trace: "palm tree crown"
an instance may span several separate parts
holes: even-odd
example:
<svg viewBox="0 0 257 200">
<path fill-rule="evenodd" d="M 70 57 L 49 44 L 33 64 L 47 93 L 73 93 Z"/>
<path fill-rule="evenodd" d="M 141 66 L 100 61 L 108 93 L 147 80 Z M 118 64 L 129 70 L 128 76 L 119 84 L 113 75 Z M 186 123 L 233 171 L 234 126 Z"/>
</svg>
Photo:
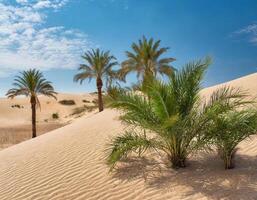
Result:
<svg viewBox="0 0 257 200">
<path fill-rule="evenodd" d="M 74 81 L 79 81 L 80 83 L 84 83 L 82 82 L 87 79 L 90 81 L 94 78 L 96 79 L 98 78 L 107 80 L 106 81 L 106 82 L 113 78 L 115 78 L 115 72 L 112 68 L 116 65 L 118 65 L 118 63 L 113 55 L 110 54 L 110 51 L 102 51 L 99 49 L 92 49 L 91 51 L 87 51 L 82 57 L 87 63 L 85 64 L 81 64 L 77 70 L 82 71 L 74 76 Z"/>
<path fill-rule="evenodd" d="M 56 95 L 57 93 L 55 92 L 51 82 L 46 80 L 43 75 L 39 70 L 33 69 L 29 69 L 31 70 L 24 71 L 20 73 L 20 76 L 16 76 L 16 77 L 13 84 L 14 88 L 10 89 L 7 93 L 8 98 L 13 98 L 20 95 L 23 95 L 31 97 L 35 97 L 36 101 L 36 104 L 39 104 L 39 101 L 37 95 L 40 94 L 50 97 L 56 98 L 55 94 Z"/>
<path fill-rule="evenodd" d="M 155 42 L 153 38 L 147 39 L 147 38 L 143 36 L 143 38 L 138 41 L 138 44 L 136 43 L 131 44 L 132 52 L 128 51 L 126 51 L 127 60 L 125 60 L 122 64 L 122 69 L 120 70 L 120 74 L 123 79 L 125 79 L 125 77 L 128 73 L 132 72 L 136 72 L 138 79 L 141 75 L 142 76 L 144 81 L 144 77 L 150 75 L 155 77 L 158 73 L 162 75 L 170 75 L 174 72 L 174 68 L 169 64 L 176 59 L 172 58 L 159 58 L 165 53 L 166 53 L 169 48 L 166 47 L 162 48 L 160 46 L 160 40 L 156 41 Z"/>
<path fill-rule="evenodd" d="M 111 84 L 111 83 L 113 79 L 118 79 L 117 73 L 113 70 L 113 67 L 118 64 L 115 57 L 111 55 L 109 51 L 102 51 L 99 49 L 92 49 L 91 51 L 87 51 L 82 57 L 86 62 L 85 64 L 81 64 L 78 70 L 82 72 L 79 73 L 74 76 L 74 81 L 82 83 L 87 78 L 90 82 L 93 78 L 96 79 L 96 84 L 98 91 L 99 111 L 103 111 L 102 95 L 102 91 L 101 91 L 103 84 L 103 80 L 105 80 L 107 85 Z"/>
</svg>

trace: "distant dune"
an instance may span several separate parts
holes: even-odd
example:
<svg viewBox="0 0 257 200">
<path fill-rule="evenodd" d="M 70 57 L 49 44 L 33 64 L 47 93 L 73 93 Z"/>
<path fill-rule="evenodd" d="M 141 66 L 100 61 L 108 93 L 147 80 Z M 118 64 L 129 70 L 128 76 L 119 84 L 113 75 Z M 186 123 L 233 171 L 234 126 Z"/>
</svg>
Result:
<svg viewBox="0 0 257 200">
<path fill-rule="evenodd" d="M 71 115 L 75 107 L 79 107 L 85 105 L 94 105 L 91 103 L 96 97 L 96 95 L 84 94 L 65 94 L 61 93 L 57 95 L 57 100 L 43 96 L 39 97 L 41 104 L 41 109 L 37 109 L 37 121 L 39 122 L 52 121 L 52 113 L 58 113 L 62 122 L 67 122 L 75 117 Z M 14 125 L 22 124 L 31 122 L 31 110 L 29 98 L 21 97 L 11 99 L 4 98 L 0 98 L 0 111 L 1 109 L 0 118 L 0 126 L 5 126 L 9 124 Z M 63 100 L 72 100 L 76 103 L 73 105 L 63 105 L 58 102 Z M 82 102 L 84 100 L 89 101 L 89 103 Z M 14 107 L 18 105 L 20 107 Z"/>
<path fill-rule="evenodd" d="M 51 199 L 60 200 L 104 200 L 108 199 L 112 200 L 147 199 L 151 200 L 176 199 L 230 199 L 257 199 L 257 137 L 252 138 L 240 144 L 235 169 L 225 171 L 221 160 L 214 154 L 203 154 L 192 156 L 189 160 L 189 167 L 177 171 L 167 168 L 150 154 L 140 159 L 131 157 L 127 162 L 121 164 L 117 171 L 110 173 L 105 161 L 106 144 L 110 137 L 121 132 L 124 128 L 118 119 L 119 115 L 116 111 L 107 109 L 103 112 L 79 118 L 69 125 L 11 147 L 0 151 L 0 200 L 7 200 L 25 199 L 34 200 L 47 200 Z M 225 83 L 225 84 L 248 90 L 253 96 L 257 95 L 257 73 Z M 0 122 L 10 118 L 13 124 L 17 120 L 22 123 L 24 119 L 10 112 L 10 109 L 3 111 L 7 114 L 1 117 Z M 57 104 L 51 102 L 48 108 L 52 112 L 59 111 L 63 116 L 68 115 L 70 111 L 65 111 Z M 203 89 L 203 95 L 209 95 L 211 91 L 222 85 Z M 49 112 L 44 114 L 43 108 L 40 120 L 49 119 Z M 28 115 L 28 111 L 24 111 L 24 116 Z M 4 104 L 0 101 L 1 110 Z"/>
<path fill-rule="evenodd" d="M 43 96 L 39 96 L 41 108 L 37 108 L 37 119 L 38 135 L 48 132 L 52 130 L 63 126 L 71 122 L 82 115 L 91 115 L 86 108 L 95 108 L 96 106 L 94 102 L 97 96 L 94 94 L 63 94 L 61 93 L 57 95 L 57 100 Z M 0 98 L 0 149 L 4 148 L 28 139 L 31 138 L 31 107 L 30 103 L 29 98 L 21 97 L 12 99 Z M 72 101 L 75 105 L 65 105 L 59 101 Z M 57 119 L 53 119 L 53 114 L 57 115 Z"/>
</svg>

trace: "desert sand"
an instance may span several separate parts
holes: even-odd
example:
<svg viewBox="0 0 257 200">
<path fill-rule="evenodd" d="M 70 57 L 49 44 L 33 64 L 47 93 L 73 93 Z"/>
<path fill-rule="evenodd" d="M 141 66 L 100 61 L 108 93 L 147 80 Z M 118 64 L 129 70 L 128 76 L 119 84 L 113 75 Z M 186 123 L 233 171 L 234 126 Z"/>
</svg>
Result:
<svg viewBox="0 0 257 200">
<path fill-rule="evenodd" d="M 61 93 L 57 95 L 57 100 L 43 96 L 39 96 L 40 103 L 41 107 L 37 109 L 37 127 L 38 131 L 37 134 L 40 135 L 55 129 L 61 127 L 70 123 L 75 119 L 86 114 L 90 116 L 91 112 L 74 112 L 78 110 L 84 111 L 80 108 L 89 107 L 95 107 L 95 104 L 91 102 L 96 99 L 97 95 L 93 94 L 65 94 Z M 19 97 L 14 99 L 0 98 L 0 111 L 1 109 L 0 118 L 0 149 L 4 148 L 28 139 L 31 138 L 31 107 L 30 103 L 29 98 L 23 97 Z M 75 103 L 75 105 L 63 105 L 58 102 L 63 100 L 73 100 Z M 54 113 L 58 113 L 59 119 L 53 119 L 52 114 Z"/>
<path fill-rule="evenodd" d="M 175 199 L 246 199 L 257 199 L 257 137 L 253 137 L 240 144 L 238 154 L 236 158 L 236 168 L 232 170 L 224 170 L 222 161 L 214 154 L 201 153 L 190 157 L 188 163 L 188 167 L 184 169 L 174 170 L 167 167 L 161 157 L 149 154 L 140 158 L 131 157 L 121 164 L 114 172 L 110 173 L 105 161 L 106 151 L 106 144 L 111 137 L 123 131 L 124 125 L 118 120 L 119 114 L 116 110 L 107 109 L 100 113 L 85 116 L 76 119 L 70 124 L 33 139 L 18 144 L 0 151 L 0 200 L 26 199 L 33 200 L 47 200 L 51 199 L 60 200 L 86 200 L 109 199 L 113 200 L 146 199 L 152 200 Z M 257 73 L 226 83 L 226 84 L 247 89 L 254 97 L 257 93 Z M 202 90 L 206 96 L 213 90 L 221 85 Z"/>
<path fill-rule="evenodd" d="M 57 96 L 57 101 L 53 98 L 49 98 L 45 96 L 39 96 L 41 107 L 37 109 L 37 122 L 53 121 L 52 116 L 53 113 L 58 113 L 60 117 L 59 121 L 63 122 L 67 122 L 73 119 L 75 117 L 71 115 L 75 107 L 79 107 L 85 105 L 93 105 L 91 102 L 98 97 L 94 94 L 70 94 L 58 93 Z M 31 121 L 31 110 L 29 98 L 23 97 L 16 97 L 18 98 L 10 99 L 4 98 L 0 98 L 0 108 L 1 112 L 0 117 L 0 124 L 5 126 L 10 124 L 12 125 L 25 124 Z M 75 105 L 63 105 L 58 102 L 64 100 L 74 100 Z M 11 107 L 16 105 L 22 106 L 21 108 Z M 89 103 L 84 103 L 83 100 L 89 101 Z"/>
</svg>

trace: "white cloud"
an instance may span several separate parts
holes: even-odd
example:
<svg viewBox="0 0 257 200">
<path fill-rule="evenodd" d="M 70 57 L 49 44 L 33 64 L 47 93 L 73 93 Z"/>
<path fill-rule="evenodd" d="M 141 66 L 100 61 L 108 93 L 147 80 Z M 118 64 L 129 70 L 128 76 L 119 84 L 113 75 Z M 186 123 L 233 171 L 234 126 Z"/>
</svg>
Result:
<svg viewBox="0 0 257 200">
<path fill-rule="evenodd" d="M 17 3 L 24 4 L 28 3 L 28 0 L 16 0 Z"/>
<path fill-rule="evenodd" d="M 246 36 L 248 40 L 251 44 L 257 45 L 257 23 L 252 23 L 254 24 L 251 24 L 235 32 L 235 34 Z"/>
<path fill-rule="evenodd" d="M 80 62 L 80 57 L 83 52 L 91 46 L 91 44 L 85 34 L 77 30 L 64 29 L 66 28 L 60 26 L 50 27 L 45 27 L 45 22 L 47 18 L 44 11 L 47 9 L 59 9 L 67 3 L 67 0 L 16 0 L 16 4 L 8 4 L 4 1 L 0 1 L 0 76 L 6 73 L 16 70 L 21 70 L 34 67 L 44 70 L 55 68 L 73 68 L 78 66 Z"/>
<path fill-rule="evenodd" d="M 52 8 L 57 9 L 62 7 L 67 3 L 68 3 L 69 0 L 16 0 L 17 3 L 22 5 L 25 6 L 29 6 L 35 9 L 37 9 Z"/>
</svg>

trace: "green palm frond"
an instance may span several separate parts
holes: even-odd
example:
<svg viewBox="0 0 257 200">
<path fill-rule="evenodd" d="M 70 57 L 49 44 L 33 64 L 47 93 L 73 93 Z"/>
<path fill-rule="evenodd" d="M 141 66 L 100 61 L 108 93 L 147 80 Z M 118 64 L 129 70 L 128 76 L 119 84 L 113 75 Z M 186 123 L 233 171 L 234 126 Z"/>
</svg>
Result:
<svg viewBox="0 0 257 200">
<path fill-rule="evenodd" d="M 153 149 L 159 145 L 157 141 L 155 139 L 151 138 L 147 138 L 145 134 L 140 134 L 133 132 L 125 132 L 124 134 L 113 139 L 109 145 L 108 146 L 108 150 L 106 151 L 111 152 L 108 154 L 107 163 L 111 166 L 111 170 L 114 167 L 117 162 L 124 158 L 129 154 L 133 152 L 138 154 L 140 155 L 146 151 L 147 150 L 151 148 Z"/>
<path fill-rule="evenodd" d="M 147 98 L 142 95 L 138 94 L 134 94 L 130 91 L 120 89 L 116 96 L 113 100 L 111 104 L 111 107 L 120 109 L 121 110 L 125 112 L 122 116 L 121 114 L 121 119 L 127 123 L 137 126 L 142 126 L 145 128 L 151 129 L 151 127 L 155 128 L 155 124 L 158 124 L 159 122 L 154 113 L 147 99 Z"/>
<path fill-rule="evenodd" d="M 210 127 L 212 128 L 212 135 L 213 133 L 215 139 L 219 141 L 216 145 L 220 145 L 223 143 L 227 143 L 230 148 L 235 148 L 236 145 L 247 137 L 251 135 L 256 133 L 257 129 L 257 111 L 255 110 L 243 110 L 241 111 L 230 111 L 230 112 L 219 115 L 214 116 L 213 119 L 215 121 L 214 126 Z"/>
<path fill-rule="evenodd" d="M 220 113 L 221 112 L 227 112 L 227 111 L 235 109 L 248 104 L 252 105 L 255 101 L 249 97 L 249 94 L 245 91 L 239 88 L 235 88 L 228 86 L 224 86 L 220 88 L 219 88 L 213 92 L 209 99 L 207 99 L 205 103 L 204 102 L 202 111 L 208 113 L 206 112 L 212 113 L 214 116 L 216 112 Z"/>
<path fill-rule="evenodd" d="M 82 84 L 84 80 L 88 79 L 89 82 L 91 82 L 92 78 L 96 77 L 95 76 L 92 72 L 88 71 L 84 71 L 84 72 L 79 73 L 75 75 L 73 80 L 76 82 L 80 82 L 80 84 Z"/>
<path fill-rule="evenodd" d="M 171 117 L 174 115 L 177 115 L 177 107 L 175 104 L 175 97 L 172 92 L 171 88 L 166 84 L 161 81 L 153 80 L 147 83 L 147 87 L 145 90 L 146 95 L 150 98 L 150 105 L 154 111 L 154 112 L 162 122 Z"/>
<path fill-rule="evenodd" d="M 197 61 L 198 62 L 193 62 L 186 64 L 186 66 L 171 76 L 170 85 L 174 94 L 173 94 L 176 98 L 177 103 L 179 111 L 182 115 L 186 115 L 190 113 L 191 110 L 197 101 L 199 101 L 200 96 L 199 93 L 202 88 L 201 85 L 203 77 L 208 67 L 211 63 L 211 60 L 208 56 L 206 59 Z"/>
</svg>

